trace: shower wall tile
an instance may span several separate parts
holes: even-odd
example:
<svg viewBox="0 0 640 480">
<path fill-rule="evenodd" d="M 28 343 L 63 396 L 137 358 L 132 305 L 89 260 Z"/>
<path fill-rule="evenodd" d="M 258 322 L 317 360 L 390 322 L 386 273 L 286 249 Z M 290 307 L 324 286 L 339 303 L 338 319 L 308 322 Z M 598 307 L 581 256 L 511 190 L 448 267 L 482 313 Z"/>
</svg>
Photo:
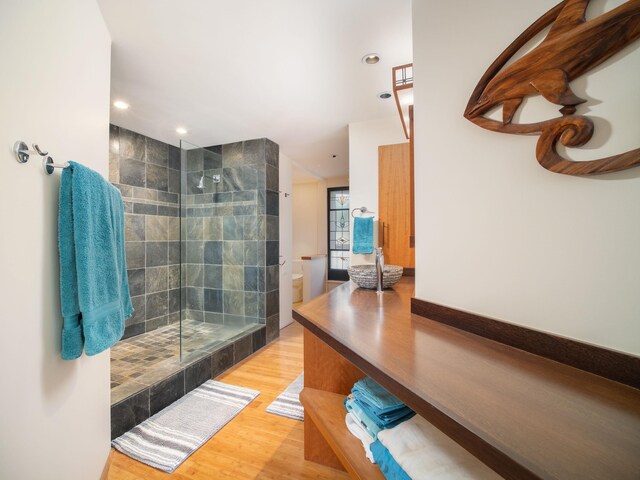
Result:
<svg viewBox="0 0 640 480">
<path fill-rule="evenodd" d="M 146 244 L 146 267 L 161 266 L 168 265 L 168 242 L 156 241 L 147 241 Z"/>
<path fill-rule="evenodd" d="M 127 263 L 127 267 L 132 268 L 136 268 L 145 267 L 145 242 L 125 242 L 126 258 Z"/>
<path fill-rule="evenodd" d="M 169 168 L 167 173 L 168 177 L 167 184 L 168 188 L 168 192 L 174 193 L 179 195 L 181 191 L 180 186 L 181 178 L 180 171 Z"/>
<path fill-rule="evenodd" d="M 185 395 L 185 371 L 181 369 L 181 371 L 158 383 L 149 388 L 149 414 L 153 415 L 171 404 L 180 398 Z"/>
<path fill-rule="evenodd" d="M 119 182 L 126 185 L 144 187 L 146 184 L 146 166 L 144 162 L 124 158 L 120 158 L 119 163 Z"/>
<path fill-rule="evenodd" d="M 275 241 L 279 240 L 279 216 L 267 215 L 266 218 L 266 239 Z"/>
<path fill-rule="evenodd" d="M 266 342 L 269 343 L 273 341 L 278 338 L 279 334 L 279 314 L 275 314 L 267 318 L 266 323 Z"/>
<path fill-rule="evenodd" d="M 142 222 L 145 226 L 146 240 L 153 241 L 164 241 L 168 240 L 169 230 L 168 226 L 169 222 L 169 217 L 151 215 L 147 216 L 142 216 L 138 215 L 137 217 L 142 220 Z"/>
<path fill-rule="evenodd" d="M 144 295 L 145 293 L 145 268 L 127 270 L 130 293 L 131 296 Z"/>
<path fill-rule="evenodd" d="M 279 169 L 279 145 L 269 139 L 265 139 L 265 159 L 266 163 L 275 167 Z"/>
<path fill-rule="evenodd" d="M 166 316 L 162 316 L 154 318 L 145 322 L 145 331 L 152 331 L 158 328 L 168 325 L 168 315 L 164 315 Z"/>
<path fill-rule="evenodd" d="M 146 299 L 145 295 L 140 295 L 138 296 L 133 296 L 131 300 L 134 311 L 133 315 L 125 321 L 125 326 L 128 326 L 136 324 L 142 324 L 144 332 L 144 323 L 146 319 Z"/>
<path fill-rule="evenodd" d="M 168 291 L 168 310 L 170 314 L 180 311 L 180 300 L 181 302 L 180 290 L 176 288 Z"/>
<path fill-rule="evenodd" d="M 154 204 L 140 203 L 137 202 L 133 204 L 133 213 L 145 215 L 157 215 L 158 211 L 158 206 Z"/>
<path fill-rule="evenodd" d="M 231 216 L 225 216 L 223 219 L 223 240 L 243 240 L 243 222 L 242 218 Z"/>
<path fill-rule="evenodd" d="M 223 273 L 221 265 L 204 265 L 204 287 L 207 288 L 218 289 L 222 289 L 222 283 Z"/>
<path fill-rule="evenodd" d="M 187 393 L 199 386 L 208 380 L 212 378 L 212 363 L 210 355 L 193 363 L 185 368 L 185 393 Z"/>
<path fill-rule="evenodd" d="M 279 189 L 279 169 L 271 165 L 266 165 L 266 189 L 277 192 Z"/>
<path fill-rule="evenodd" d="M 140 334 L 145 333 L 145 322 L 140 322 L 142 323 L 138 323 L 126 326 L 125 327 L 124 333 L 121 339 L 126 339 Z"/>
<path fill-rule="evenodd" d="M 133 159 L 143 161 L 145 160 L 145 137 L 142 135 L 123 128 L 119 127 L 119 154 L 121 158 Z"/>
<path fill-rule="evenodd" d="M 173 170 L 180 171 L 181 167 L 181 153 L 180 148 L 169 144 L 168 149 L 168 167 Z"/>
<path fill-rule="evenodd" d="M 254 292 L 258 291 L 258 267 L 250 266 L 244 266 L 244 292 Z"/>
<path fill-rule="evenodd" d="M 179 216 L 180 170 L 180 149 L 176 147 L 110 124 L 110 136 L 109 143 L 111 180 L 121 192 L 125 206 L 125 237 L 130 291 L 135 312 L 126 322 L 125 336 L 131 336 L 150 331 L 158 327 L 179 319 L 180 301 L 180 221 Z"/>
<path fill-rule="evenodd" d="M 279 263 L 279 241 L 272 241 L 268 240 L 270 241 L 266 241 L 266 266 L 276 265 L 280 264 Z"/>
<path fill-rule="evenodd" d="M 118 403 L 114 404 L 111 408 L 111 440 L 115 439 L 143 421 L 150 417 L 150 394 L 149 389 L 146 389 Z"/>
<path fill-rule="evenodd" d="M 168 291 L 156 293 L 146 295 L 146 313 L 147 321 L 162 316 L 169 314 L 168 307 Z"/>
<path fill-rule="evenodd" d="M 243 165 L 264 164 L 265 162 L 265 138 L 257 139 L 242 142 L 244 143 L 243 150 Z"/>
<path fill-rule="evenodd" d="M 253 353 L 253 348 L 252 335 L 249 335 L 239 339 L 233 343 L 233 350 L 234 364 L 239 362 Z"/>
<path fill-rule="evenodd" d="M 223 241 L 205 241 L 204 244 L 204 264 L 212 264 L 221 265 L 223 262 Z"/>
<path fill-rule="evenodd" d="M 252 348 L 253 352 L 255 352 L 266 345 L 266 328 L 261 328 L 252 334 Z"/>
<path fill-rule="evenodd" d="M 160 267 L 148 267 L 146 270 L 146 284 L 145 291 L 147 294 L 152 293 L 163 292 L 168 289 L 168 267 L 164 266 Z"/>
<path fill-rule="evenodd" d="M 270 292 L 279 288 L 279 275 L 280 265 L 274 265 L 272 266 L 266 266 L 266 291 Z"/>
<path fill-rule="evenodd" d="M 234 167 L 242 165 L 244 161 L 243 154 L 243 142 L 238 142 L 236 143 L 226 144 L 222 146 L 222 163 L 223 167 Z"/>
<path fill-rule="evenodd" d="M 125 214 L 125 236 L 126 240 L 131 241 L 145 241 L 145 217 L 141 215 Z"/>
<path fill-rule="evenodd" d="M 238 291 L 233 291 L 225 289 L 223 292 L 223 310 L 224 314 L 237 315 L 241 316 L 244 315 L 244 292 Z"/>
<path fill-rule="evenodd" d="M 234 365 L 233 356 L 234 348 L 233 343 L 213 353 L 211 357 L 212 371 L 212 378 L 216 377 L 225 371 L 229 368 Z"/>
<path fill-rule="evenodd" d="M 157 165 L 151 164 L 147 164 L 146 169 L 146 185 L 148 188 L 155 189 L 161 191 L 168 192 L 168 171 L 167 167 L 162 167 Z"/>
<path fill-rule="evenodd" d="M 242 291 L 244 287 L 244 267 L 240 265 L 234 266 L 228 265 L 223 266 L 223 290 L 233 290 Z"/>
<path fill-rule="evenodd" d="M 267 190 L 266 195 L 266 215 L 272 215 L 279 216 L 279 193 Z"/>
<path fill-rule="evenodd" d="M 227 241 L 223 242 L 223 265 L 244 265 L 244 246 L 242 241 L 234 241 Z"/>
<path fill-rule="evenodd" d="M 204 148 L 203 153 L 203 170 L 208 171 L 222 168 L 222 157 L 221 153 L 213 152 Z M 209 172 L 208 175 L 212 175 Z"/>
<path fill-rule="evenodd" d="M 205 288 L 204 291 L 204 308 L 206 312 L 212 312 L 223 313 L 223 301 L 222 290 Z"/>
<path fill-rule="evenodd" d="M 164 167 L 168 167 L 169 151 L 169 145 L 160 141 L 146 137 L 145 140 L 146 149 L 145 152 L 145 160 L 147 163 L 156 164 Z"/>
</svg>

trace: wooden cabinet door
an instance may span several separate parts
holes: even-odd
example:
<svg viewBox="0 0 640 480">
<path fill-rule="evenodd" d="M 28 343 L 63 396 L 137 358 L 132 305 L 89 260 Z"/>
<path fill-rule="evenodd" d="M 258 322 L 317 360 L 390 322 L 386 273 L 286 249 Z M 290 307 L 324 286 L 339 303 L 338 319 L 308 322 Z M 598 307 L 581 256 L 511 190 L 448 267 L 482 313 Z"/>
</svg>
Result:
<svg viewBox="0 0 640 480">
<path fill-rule="evenodd" d="M 415 269 L 415 249 L 411 246 L 412 224 L 412 194 L 413 182 L 411 164 L 410 143 L 379 146 L 378 177 L 379 186 L 378 191 L 378 205 L 379 219 L 381 224 L 379 244 L 382 244 L 386 263 Z"/>
</svg>

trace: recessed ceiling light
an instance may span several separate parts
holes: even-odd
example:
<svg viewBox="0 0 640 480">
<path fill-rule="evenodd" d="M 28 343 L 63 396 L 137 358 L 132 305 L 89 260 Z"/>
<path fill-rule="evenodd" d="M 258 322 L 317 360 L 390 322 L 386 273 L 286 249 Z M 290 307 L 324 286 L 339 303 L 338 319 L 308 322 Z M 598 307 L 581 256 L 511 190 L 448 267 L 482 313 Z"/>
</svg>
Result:
<svg viewBox="0 0 640 480">
<path fill-rule="evenodd" d="M 378 98 L 385 100 L 386 99 L 390 98 L 392 96 L 391 93 L 387 92 L 382 92 L 378 94 Z"/>
<path fill-rule="evenodd" d="M 113 105 L 114 107 L 121 110 L 125 110 L 129 108 L 129 104 L 121 100 L 118 100 L 113 103 Z"/>
<path fill-rule="evenodd" d="M 179 135 L 183 135 L 187 134 L 187 132 L 186 128 L 182 127 L 178 127 L 177 129 L 176 127 L 176 131 Z"/>
<path fill-rule="evenodd" d="M 362 57 L 362 62 L 366 64 L 370 64 L 370 65 L 378 63 L 380 59 L 379 55 L 375 53 L 370 53 Z"/>
</svg>

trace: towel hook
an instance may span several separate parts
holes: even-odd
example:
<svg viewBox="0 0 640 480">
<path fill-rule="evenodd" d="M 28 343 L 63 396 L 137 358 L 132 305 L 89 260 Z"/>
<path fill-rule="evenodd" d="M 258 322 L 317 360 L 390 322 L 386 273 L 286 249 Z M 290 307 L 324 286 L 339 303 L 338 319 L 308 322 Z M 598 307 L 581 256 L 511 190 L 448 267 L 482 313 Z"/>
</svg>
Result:
<svg viewBox="0 0 640 480">
<path fill-rule="evenodd" d="M 32 144 L 33 150 L 29 149 L 27 144 L 23 141 L 19 140 L 14 143 L 13 150 L 17 160 L 20 163 L 27 163 L 31 154 L 37 154 L 45 157 L 48 153 L 47 151 L 43 151 L 36 143 Z"/>
</svg>

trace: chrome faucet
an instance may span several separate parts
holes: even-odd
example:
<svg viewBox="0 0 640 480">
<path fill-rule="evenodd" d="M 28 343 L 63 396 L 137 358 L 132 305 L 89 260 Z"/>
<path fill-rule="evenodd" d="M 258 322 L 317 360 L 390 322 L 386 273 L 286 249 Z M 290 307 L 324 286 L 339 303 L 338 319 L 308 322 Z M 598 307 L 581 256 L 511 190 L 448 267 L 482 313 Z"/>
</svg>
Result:
<svg viewBox="0 0 640 480">
<path fill-rule="evenodd" d="M 382 293 L 383 289 L 384 264 L 384 256 L 382 247 L 376 247 L 375 250 L 376 257 L 375 258 L 375 262 L 377 278 L 377 293 Z"/>
</svg>

